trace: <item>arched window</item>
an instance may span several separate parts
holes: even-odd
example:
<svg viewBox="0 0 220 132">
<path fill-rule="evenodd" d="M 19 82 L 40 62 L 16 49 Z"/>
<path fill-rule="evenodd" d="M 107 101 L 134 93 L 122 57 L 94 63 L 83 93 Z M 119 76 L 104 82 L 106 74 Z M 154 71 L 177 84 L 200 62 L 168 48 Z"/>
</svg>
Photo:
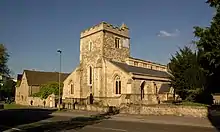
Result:
<svg viewBox="0 0 220 132">
<path fill-rule="evenodd" d="M 141 83 L 141 101 L 144 97 L 145 92 L 144 94 L 145 81 Z"/>
<path fill-rule="evenodd" d="M 90 86 L 92 83 L 92 73 L 93 75 L 92 71 L 92 67 L 90 65 L 89 70 L 89 82 Z"/>
<path fill-rule="evenodd" d="M 121 94 L 121 81 L 119 76 L 116 76 L 115 81 L 115 93 L 117 94 Z"/>
<path fill-rule="evenodd" d="M 70 85 L 71 89 L 71 94 L 74 94 L 74 84 L 73 83 Z"/>
<path fill-rule="evenodd" d="M 154 82 L 153 82 L 155 90 L 155 94 L 158 94 L 158 88 L 156 83 Z"/>
</svg>

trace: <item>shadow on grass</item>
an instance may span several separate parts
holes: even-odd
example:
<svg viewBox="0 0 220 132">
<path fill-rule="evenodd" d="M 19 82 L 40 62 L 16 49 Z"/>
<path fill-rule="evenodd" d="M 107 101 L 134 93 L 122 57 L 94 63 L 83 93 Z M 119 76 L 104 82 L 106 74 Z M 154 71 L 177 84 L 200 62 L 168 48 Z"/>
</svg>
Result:
<svg viewBox="0 0 220 132">
<path fill-rule="evenodd" d="M 75 129 L 73 130 L 78 130 L 88 125 L 92 125 L 100 122 L 105 119 L 109 119 L 111 115 L 116 114 L 118 113 L 112 112 L 107 112 L 103 114 L 101 114 L 93 115 L 89 117 L 79 117 L 73 118 L 69 120 L 65 121 L 58 121 L 52 122 L 40 123 L 27 126 L 18 129 L 22 129 L 24 131 L 29 131 L 27 132 L 35 131 L 39 132 L 41 131 L 54 132 L 64 130 L 70 130 Z"/>
<path fill-rule="evenodd" d="M 208 110 L 209 114 L 208 112 L 208 118 L 212 125 L 219 131 L 220 131 L 220 105 L 215 105 L 208 107 Z"/>
<path fill-rule="evenodd" d="M 49 118 L 51 118 L 51 116 L 50 114 L 56 110 L 41 109 L 33 108 L 26 108 L 24 109 L 6 109 L 0 110 L 0 119 L 1 117 L 0 124 L 0 131 L 3 131 L 19 125 L 21 125 L 35 122 Z"/>
</svg>

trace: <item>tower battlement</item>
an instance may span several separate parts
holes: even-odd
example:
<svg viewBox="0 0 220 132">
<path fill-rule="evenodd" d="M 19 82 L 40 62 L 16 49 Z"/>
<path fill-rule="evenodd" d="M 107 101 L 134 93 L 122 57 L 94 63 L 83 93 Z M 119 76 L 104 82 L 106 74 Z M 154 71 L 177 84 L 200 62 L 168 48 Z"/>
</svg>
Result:
<svg viewBox="0 0 220 132">
<path fill-rule="evenodd" d="M 102 31 L 106 31 L 116 34 L 129 38 L 129 28 L 123 23 L 120 27 L 116 26 L 113 26 L 113 25 L 106 22 L 102 22 L 85 30 L 81 32 L 80 38 L 82 38 L 97 32 Z"/>
</svg>

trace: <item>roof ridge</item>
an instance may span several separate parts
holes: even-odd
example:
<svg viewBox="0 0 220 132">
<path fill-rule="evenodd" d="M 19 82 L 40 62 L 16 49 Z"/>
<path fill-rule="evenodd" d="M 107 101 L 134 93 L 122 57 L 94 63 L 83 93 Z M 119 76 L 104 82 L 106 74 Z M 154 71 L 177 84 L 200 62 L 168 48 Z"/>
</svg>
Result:
<svg viewBox="0 0 220 132">
<path fill-rule="evenodd" d="M 60 73 L 58 72 L 46 71 L 33 70 L 29 70 L 25 69 L 24 71 L 34 72 L 38 72 L 39 74 L 39 72 L 46 73 Z M 66 72 L 65 72 L 61 72 L 61 74 L 71 74 Z"/>
</svg>

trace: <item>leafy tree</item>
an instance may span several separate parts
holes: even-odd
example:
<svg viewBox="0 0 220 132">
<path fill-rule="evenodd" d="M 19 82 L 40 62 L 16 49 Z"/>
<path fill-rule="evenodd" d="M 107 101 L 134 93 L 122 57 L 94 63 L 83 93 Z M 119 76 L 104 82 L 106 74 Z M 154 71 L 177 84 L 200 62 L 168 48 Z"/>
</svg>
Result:
<svg viewBox="0 0 220 132">
<path fill-rule="evenodd" d="M 34 94 L 33 96 L 37 97 L 41 97 L 42 99 L 46 99 L 48 96 L 52 94 L 59 95 L 59 83 L 57 82 L 50 82 L 46 84 L 45 84 L 41 86 L 40 85 L 40 90 L 39 92 Z M 60 94 L 62 95 L 62 90 L 63 92 L 62 87 L 63 89 L 63 84 L 61 84 L 61 87 L 60 92 L 61 92 Z"/>
<path fill-rule="evenodd" d="M 203 27 L 194 27 L 195 31 L 194 32 L 196 38 L 198 38 L 198 41 L 195 41 L 195 43 L 198 49 L 201 53 L 201 55 L 199 61 L 199 62 L 204 70 L 207 72 L 207 84 L 205 88 L 206 88 L 207 92 L 211 92 L 213 93 L 220 92 L 220 83 L 219 85 L 220 77 L 220 5 L 220 0 L 210 0 L 206 2 L 217 11 L 216 12 L 216 13 L 214 17 L 213 17 L 209 27 L 201 28 Z"/>
<path fill-rule="evenodd" d="M 8 59 L 9 59 L 9 55 L 6 48 L 3 44 L 0 44 L 0 75 L 1 75 L 9 77 L 10 70 L 9 69 L 7 65 Z M 10 85 L 9 87 L 8 84 L 9 82 L 11 85 L 11 80 L 8 81 L 7 79 L 5 83 L 5 80 L 0 80 L 1 81 L 0 84 L 1 82 L 0 89 L 0 98 L 4 97 L 8 97 L 9 96 L 8 94 L 13 92 L 14 91 L 8 92 L 12 89 Z"/>
<path fill-rule="evenodd" d="M 2 96 L 6 97 L 10 97 L 8 98 L 13 97 L 15 96 L 15 90 L 16 82 L 12 81 L 14 80 L 9 79 L 7 80 L 6 80 L 1 88 L 1 90 Z"/>
<path fill-rule="evenodd" d="M 10 71 L 7 65 L 8 59 L 9 59 L 9 55 L 7 51 L 7 50 L 3 44 L 0 44 L 0 74 L 3 74 L 9 76 L 9 73 Z"/>
<path fill-rule="evenodd" d="M 183 49 L 179 49 L 179 50 L 175 55 L 171 57 L 169 65 L 170 72 L 173 76 L 171 78 L 171 84 L 175 91 L 183 100 L 187 99 L 191 101 L 196 101 L 197 95 L 201 93 L 205 84 L 206 81 L 205 74 L 201 68 L 199 63 L 198 62 L 198 56 L 199 56 L 197 52 L 193 52 L 189 47 L 184 47 Z"/>
</svg>

